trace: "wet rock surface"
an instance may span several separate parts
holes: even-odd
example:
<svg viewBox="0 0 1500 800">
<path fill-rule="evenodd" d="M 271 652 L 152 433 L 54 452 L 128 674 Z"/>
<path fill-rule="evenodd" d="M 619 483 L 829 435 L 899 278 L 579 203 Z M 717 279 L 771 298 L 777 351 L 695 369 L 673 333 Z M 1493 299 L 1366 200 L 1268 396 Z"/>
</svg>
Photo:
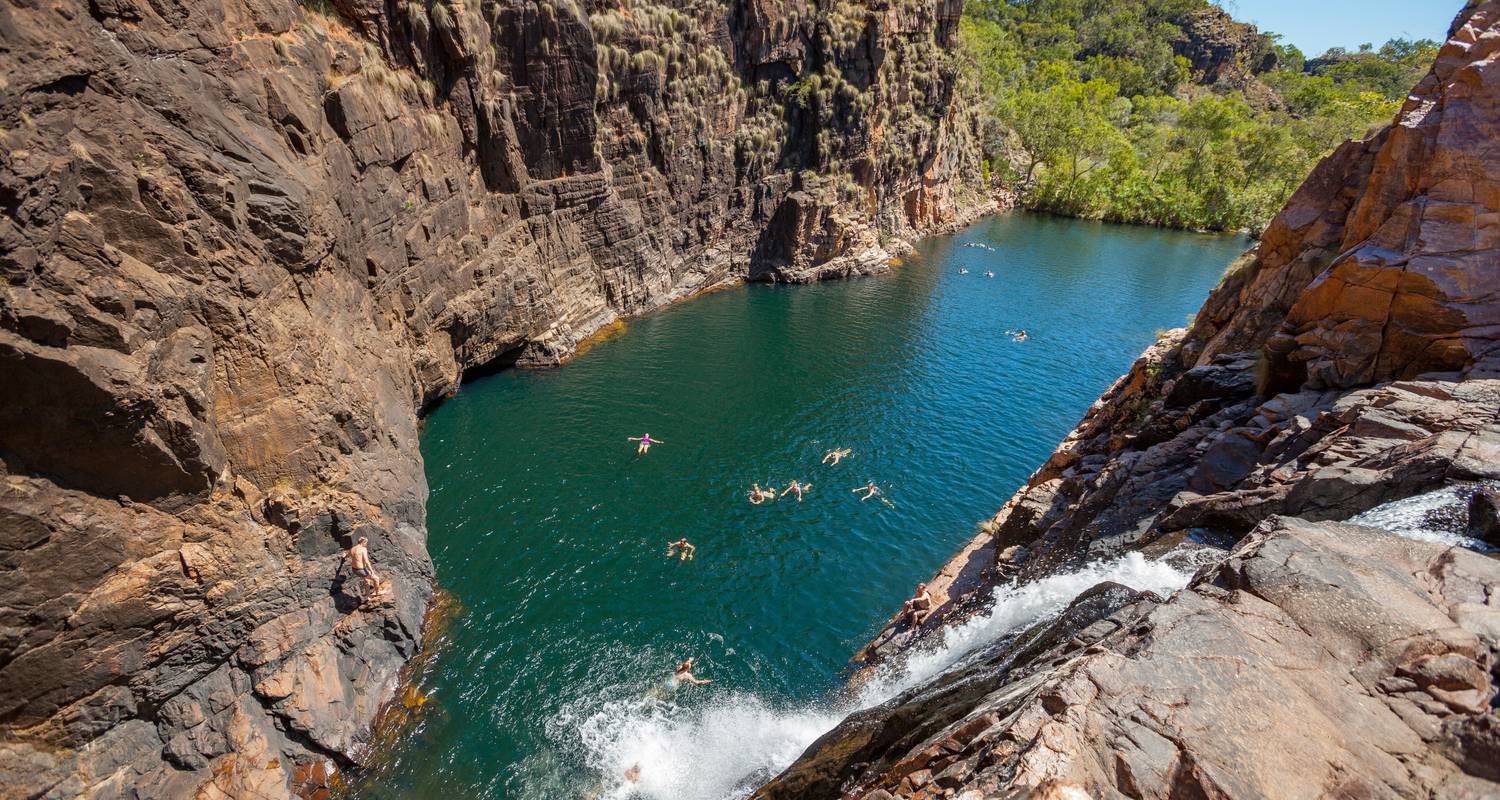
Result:
<svg viewBox="0 0 1500 800">
<path fill-rule="evenodd" d="M 500 2 L 150 4 L 128 1 L 9 5 L 0 14 L 0 302 L 0 722 L 0 796 L 284 797 L 296 775 L 349 768 L 363 757 L 367 728 L 417 646 L 433 575 L 425 549 L 425 483 L 417 444 L 418 410 L 457 386 L 465 370 L 495 364 L 555 365 L 603 325 L 732 281 L 830 278 L 881 268 L 905 239 L 964 221 L 994 205 L 965 181 L 980 174 L 971 111 L 959 101 L 950 48 L 959 6 L 929 1 L 844 7 L 840 15 L 765 2 L 635 4 Z M 393 600 L 363 608 L 340 551 L 364 535 Z"/>
<path fill-rule="evenodd" d="M 1020 797 L 1049 784 L 1073 785 L 1093 797 L 1488 797 L 1500 790 L 1493 762 L 1496 711 L 1500 561 L 1464 550 L 1395 537 L 1382 530 L 1272 516 L 1216 568 L 1205 569 L 1188 588 L 1165 602 L 1106 583 L 1082 595 L 1056 620 L 1039 625 L 1013 645 L 855 717 L 819 740 L 797 764 L 759 791 L 758 798 Z"/>
<path fill-rule="evenodd" d="M 1158 556 L 1185 541 L 1242 542 L 1235 556 L 1168 602 L 1115 613 L 1123 632 L 1098 653 L 1081 644 L 1013 662 L 998 652 L 984 687 L 953 706 L 940 696 L 949 681 L 975 680 L 968 672 L 948 675 L 896 701 L 902 729 L 923 731 L 919 741 L 860 736 L 892 710 L 886 705 L 831 733 L 761 793 L 765 797 L 1020 797 L 1057 779 L 1084 786 L 1096 796 L 1161 797 L 1491 796 L 1500 791 L 1485 755 L 1495 752 L 1494 561 L 1488 556 L 1331 523 L 1444 486 L 1488 486 L 1500 476 L 1500 198 L 1500 165 L 1492 145 L 1500 136 L 1500 82 L 1492 66 L 1500 43 L 1500 2 L 1473 2 L 1461 13 L 1430 74 L 1417 86 L 1392 125 L 1365 142 L 1348 142 L 1321 163 L 1271 224 L 1259 245 L 1232 267 L 1189 328 L 1166 333 L 1093 407 L 1052 456 L 928 585 L 940 605 L 918 631 L 895 619 L 854 661 L 865 667 L 898 660 L 942 629 L 988 609 L 994 588 L 1136 549 Z M 1488 492 L 1477 491 L 1471 531 L 1489 531 Z"/>
</svg>

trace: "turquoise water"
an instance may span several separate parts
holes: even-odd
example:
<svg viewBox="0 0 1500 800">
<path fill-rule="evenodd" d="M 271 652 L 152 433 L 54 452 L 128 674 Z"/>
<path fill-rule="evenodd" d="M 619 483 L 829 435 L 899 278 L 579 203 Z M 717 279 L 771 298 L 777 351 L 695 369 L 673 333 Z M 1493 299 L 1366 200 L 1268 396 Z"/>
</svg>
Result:
<svg viewBox="0 0 1500 800">
<path fill-rule="evenodd" d="M 629 330 L 556 370 L 503 372 L 471 383 L 426 420 L 423 448 L 430 487 L 430 547 L 442 585 L 462 607 L 418 687 L 431 698 L 416 725 L 358 792 L 363 797 L 541 798 L 633 795 L 617 785 L 626 766 L 641 765 L 638 796 L 676 800 L 735 796 L 782 768 L 847 709 L 833 699 L 843 665 L 911 591 L 971 536 L 974 524 L 1000 506 L 1161 328 L 1182 325 L 1246 240 L 1011 214 L 927 242 L 905 265 L 886 276 L 802 287 L 747 286 L 712 294 L 629 323 Z M 805 499 L 750 505 L 745 494 L 752 482 L 783 487 L 793 478 L 814 484 Z M 677 661 L 692 655 L 712 685 L 671 694 L 660 687 Z M 685 535 L 699 548 L 692 562 L 664 559 L 665 542 Z M 862 502 L 849 490 L 872 479 L 889 500 Z M 626 438 L 646 432 L 663 442 L 640 457 Z M 853 449 L 837 467 L 818 463 L 833 446 Z M 1004 334 L 1015 327 L 1029 331 L 1025 343 Z"/>
</svg>

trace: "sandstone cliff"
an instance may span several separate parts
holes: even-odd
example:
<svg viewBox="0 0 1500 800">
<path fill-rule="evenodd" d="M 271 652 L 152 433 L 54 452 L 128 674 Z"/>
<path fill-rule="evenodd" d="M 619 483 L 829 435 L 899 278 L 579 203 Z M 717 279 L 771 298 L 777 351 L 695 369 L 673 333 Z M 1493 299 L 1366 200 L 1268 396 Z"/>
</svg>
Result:
<svg viewBox="0 0 1500 800">
<path fill-rule="evenodd" d="M 1260 244 L 1232 267 L 1189 328 L 1165 335 L 1094 406 L 1054 454 L 931 584 L 941 605 L 919 632 L 894 624 L 859 656 L 866 665 L 898 658 L 924 635 L 985 609 L 997 584 L 1035 578 L 1087 559 L 1139 548 L 1158 553 L 1185 539 L 1241 541 L 1235 554 L 1166 603 L 1120 590 L 1092 592 L 1056 622 L 890 703 L 853 717 L 814 746 L 758 797 L 1021 797 L 1061 780 L 1103 797 L 1492 796 L 1499 792 L 1495 702 L 1500 654 L 1500 572 L 1491 558 L 1332 524 L 1396 498 L 1500 479 L 1500 75 L 1500 3 L 1475 1 L 1462 12 L 1430 73 L 1414 90 L 1391 126 L 1368 141 L 1347 143 L 1321 164 L 1273 222 Z"/>
<path fill-rule="evenodd" d="M 989 203 L 967 187 L 979 174 L 970 115 L 958 101 L 951 43 L 960 4 L 922 0 L 786 4 L 774 0 L 407 2 L 240 0 L 224 3 L 19 2 L 0 7 L 0 445 L 5 483 L 0 488 L 0 796 L 286 796 L 312 762 L 358 760 L 367 727 L 417 645 L 433 576 L 425 548 L 423 471 L 417 445 L 417 413 L 477 365 L 557 363 L 600 326 L 729 281 L 809 279 L 879 268 L 901 239 L 973 216 Z M 394 603 L 360 610 L 338 552 L 356 535 L 370 536 L 375 563 L 393 583 Z"/>
</svg>

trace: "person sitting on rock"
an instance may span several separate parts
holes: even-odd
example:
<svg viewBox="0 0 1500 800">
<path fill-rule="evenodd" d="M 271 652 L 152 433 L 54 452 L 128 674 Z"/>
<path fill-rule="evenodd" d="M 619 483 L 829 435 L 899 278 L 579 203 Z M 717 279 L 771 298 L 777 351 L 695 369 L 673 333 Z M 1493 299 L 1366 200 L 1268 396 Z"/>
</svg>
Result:
<svg viewBox="0 0 1500 800">
<path fill-rule="evenodd" d="M 684 561 L 693 560 L 696 549 L 687 539 L 683 538 L 668 543 L 666 557 L 671 558 L 675 555 L 679 555 L 679 560 Z"/>
<path fill-rule="evenodd" d="M 933 599 L 925 583 L 919 583 L 914 596 L 903 604 L 902 618 L 910 621 L 912 628 L 919 627 L 932 612 Z"/>
<path fill-rule="evenodd" d="M 811 484 L 801 484 L 798 480 L 793 480 L 786 489 L 782 490 L 781 496 L 784 497 L 794 493 L 799 503 L 802 499 L 803 495 L 811 486 Z"/>
<path fill-rule="evenodd" d="M 651 445 L 656 444 L 665 443 L 660 440 L 654 440 L 648 432 L 641 437 L 627 437 L 627 441 L 634 441 L 639 442 L 637 453 L 643 455 L 648 453 Z"/>
<path fill-rule="evenodd" d="M 354 574 L 360 578 L 362 582 L 364 599 L 369 599 L 380 593 L 381 587 L 381 582 L 372 565 L 368 550 L 368 537 L 360 537 L 349 549 L 346 554 Z"/>
</svg>

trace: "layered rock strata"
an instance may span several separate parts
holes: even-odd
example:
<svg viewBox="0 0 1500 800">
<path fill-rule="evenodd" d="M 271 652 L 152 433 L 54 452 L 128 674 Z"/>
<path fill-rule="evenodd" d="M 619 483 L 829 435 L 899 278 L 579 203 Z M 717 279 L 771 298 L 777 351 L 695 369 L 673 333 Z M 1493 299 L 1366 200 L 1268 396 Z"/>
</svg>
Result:
<svg viewBox="0 0 1500 800">
<path fill-rule="evenodd" d="M 600 326 L 731 281 L 812 279 L 880 268 L 903 238 L 965 220 L 990 204 L 968 181 L 980 175 L 971 114 L 958 102 L 952 42 L 959 4 L 923 0 L 815 5 L 761 2 L 308 2 L 273 0 L 174 4 L 113 1 L 6 4 L 0 15 L 0 439 L 0 795 L 30 797 L 286 796 L 309 762 L 357 762 L 366 728 L 417 645 L 433 573 L 425 549 L 425 485 L 417 443 L 417 413 L 477 366 L 557 363 Z M 363 534 L 395 600 L 360 609 L 339 551 Z"/>
<path fill-rule="evenodd" d="M 929 585 L 940 605 L 919 631 L 895 621 L 856 660 L 868 665 L 896 658 L 924 636 L 987 608 L 994 588 L 1132 549 L 1161 552 L 1186 539 L 1233 542 L 1259 530 L 1221 570 L 1170 601 L 1105 609 L 1076 628 L 1045 639 L 1048 650 L 997 653 L 976 675 L 951 676 L 841 725 L 761 793 L 761 797 L 973 797 L 1040 791 L 1049 780 L 1066 778 L 1098 797 L 1488 796 L 1500 792 L 1494 771 L 1495 709 L 1494 568 L 1489 558 L 1311 522 L 1344 520 L 1386 502 L 1449 485 L 1500 480 L 1500 131 L 1500 2 L 1473 2 L 1461 13 L 1435 63 L 1389 128 L 1367 141 L 1347 143 L 1323 161 L 1273 222 L 1258 246 L 1232 267 L 1189 328 L 1164 335 L 1095 405 L 1045 464 Z M 1421 676 L 1426 658 L 1439 659 L 1467 681 Z"/>
</svg>

